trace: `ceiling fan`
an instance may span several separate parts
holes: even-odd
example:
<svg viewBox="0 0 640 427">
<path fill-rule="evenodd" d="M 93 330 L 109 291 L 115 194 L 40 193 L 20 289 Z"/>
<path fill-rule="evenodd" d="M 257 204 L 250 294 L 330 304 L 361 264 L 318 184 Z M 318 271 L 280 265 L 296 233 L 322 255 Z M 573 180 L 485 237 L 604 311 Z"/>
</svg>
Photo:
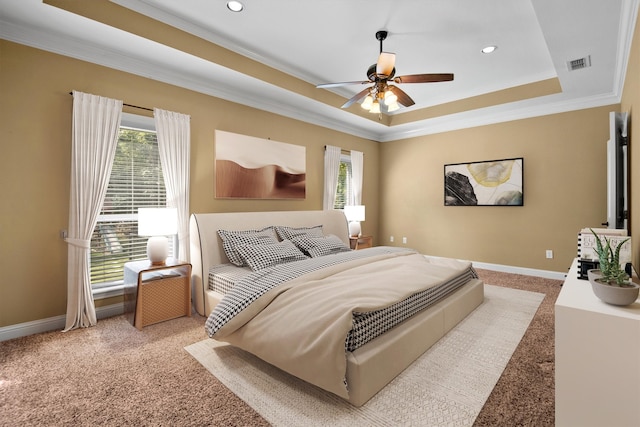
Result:
<svg viewBox="0 0 640 427">
<path fill-rule="evenodd" d="M 406 107 L 416 104 L 411 97 L 398 87 L 392 84 L 413 83 L 425 83 L 449 81 L 453 81 L 454 75 L 449 73 L 439 74 L 422 74 L 408 75 L 395 77 L 395 53 L 383 52 L 383 42 L 388 35 L 387 31 L 381 30 L 376 33 L 376 38 L 380 43 L 380 53 L 377 63 L 370 66 L 367 71 L 368 80 L 319 84 L 316 88 L 329 88 L 357 84 L 373 84 L 348 100 L 341 108 L 346 108 L 363 99 L 361 106 L 373 113 L 387 113 L 399 109 L 399 105 Z"/>
</svg>

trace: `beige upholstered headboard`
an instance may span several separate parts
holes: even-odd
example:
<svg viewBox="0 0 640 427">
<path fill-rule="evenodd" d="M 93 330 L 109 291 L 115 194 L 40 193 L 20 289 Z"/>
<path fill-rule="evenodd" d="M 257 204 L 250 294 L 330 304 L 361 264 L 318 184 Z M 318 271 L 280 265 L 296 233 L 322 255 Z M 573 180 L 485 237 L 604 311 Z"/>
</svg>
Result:
<svg viewBox="0 0 640 427">
<path fill-rule="evenodd" d="M 192 265 L 192 294 L 193 302 L 197 312 L 202 315 L 208 316 L 221 296 L 207 288 L 208 272 L 211 266 L 228 262 L 227 258 L 222 248 L 222 243 L 217 233 L 218 229 L 231 230 L 238 230 L 257 229 L 272 225 L 279 225 L 295 227 L 312 226 L 322 224 L 324 235 L 333 234 L 340 237 L 348 246 L 349 242 L 347 221 L 342 211 L 334 210 L 326 211 L 293 211 L 259 212 L 225 213 L 212 213 L 192 214 L 190 220 L 190 261 Z"/>
</svg>

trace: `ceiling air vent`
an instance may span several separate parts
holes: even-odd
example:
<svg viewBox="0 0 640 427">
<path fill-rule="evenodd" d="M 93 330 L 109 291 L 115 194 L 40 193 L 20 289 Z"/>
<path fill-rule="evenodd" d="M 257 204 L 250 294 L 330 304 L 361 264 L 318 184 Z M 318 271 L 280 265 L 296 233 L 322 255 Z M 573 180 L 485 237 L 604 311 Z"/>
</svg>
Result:
<svg viewBox="0 0 640 427">
<path fill-rule="evenodd" d="M 569 72 L 570 71 L 572 71 L 589 67 L 591 66 L 591 58 L 589 54 L 588 56 L 568 61 L 567 63 Z"/>
</svg>

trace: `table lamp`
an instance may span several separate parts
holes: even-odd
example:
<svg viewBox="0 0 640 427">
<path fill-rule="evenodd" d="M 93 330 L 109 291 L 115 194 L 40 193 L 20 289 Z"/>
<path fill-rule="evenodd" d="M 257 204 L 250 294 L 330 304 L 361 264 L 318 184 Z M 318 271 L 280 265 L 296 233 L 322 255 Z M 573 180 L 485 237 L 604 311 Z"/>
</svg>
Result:
<svg viewBox="0 0 640 427">
<path fill-rule="evenodd" d="M 147 256 L 153 266 L 164 265 L 169 253 L 169 247 L 167 235 L 173 235 L 177 233 L 177 209 L 173 208 L 138 208 L 138 235 L 143 236 L 150 236 L 147 243 Z"/>
<path fill-rule="evenodd" d="M 361 234 L 361 226 L 360 222 L 365 220 L 365 205 L 348 205 L 344 207 L 345 216 L 349 222 L 349 233 L 351 237 L 359 237 Z"/>
</svg>

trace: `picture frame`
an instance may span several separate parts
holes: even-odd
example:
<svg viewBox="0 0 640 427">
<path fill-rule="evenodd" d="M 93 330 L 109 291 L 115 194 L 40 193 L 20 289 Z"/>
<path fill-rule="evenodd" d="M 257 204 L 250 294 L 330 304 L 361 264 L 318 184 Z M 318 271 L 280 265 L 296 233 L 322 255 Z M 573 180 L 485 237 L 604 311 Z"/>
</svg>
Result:
<svg viewBox="0 0 640 427">
<path fill-rule="evenodd" d="M 524 160 L 522 157 L 514 158 L 450 164 L 444 164 L 444 206 L 524 206 L 523 175 Z"/>
</svg>

